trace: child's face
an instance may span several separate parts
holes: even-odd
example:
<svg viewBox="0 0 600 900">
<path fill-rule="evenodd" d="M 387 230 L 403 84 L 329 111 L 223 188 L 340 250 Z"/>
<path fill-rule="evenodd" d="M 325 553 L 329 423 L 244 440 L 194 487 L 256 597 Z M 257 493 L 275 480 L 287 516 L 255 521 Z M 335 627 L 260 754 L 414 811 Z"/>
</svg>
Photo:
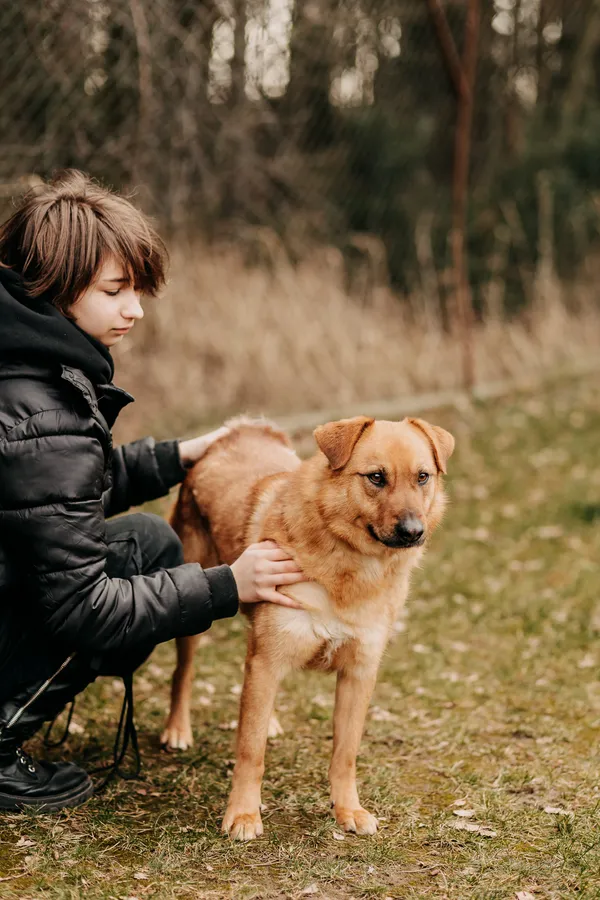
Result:
<svg viewBox="0 0 600 900">
<path fill-rule="evenodd" d="M 101 266 L 96 279 L 71 307 L 70 312 L 78 326 L 108 348 L 118 343 L 144 313 L 140 303 L 140 292 L 135 290 L 121 264 L 111 256 Z"/>
</svg>

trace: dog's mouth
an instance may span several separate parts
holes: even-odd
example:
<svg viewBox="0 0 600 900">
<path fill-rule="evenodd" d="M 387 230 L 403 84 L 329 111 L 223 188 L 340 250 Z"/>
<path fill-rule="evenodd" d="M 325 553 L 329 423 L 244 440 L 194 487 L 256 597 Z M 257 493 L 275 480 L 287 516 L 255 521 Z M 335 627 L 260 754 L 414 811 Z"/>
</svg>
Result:
<svg viewBox="0 0 600 900">
<path fill-rule="evenodd" d="M 367 524 L 367 530 L 372 538 L 382 544 L 390 548 L 399 549 L 407 549 L 421 546 L 425 543 L 426 537 L 425 533 L 416 538 L 411 538 L 405 535 L 394 532 L 390 535 L 379 536 L 371 524 Z"/>
</svg>

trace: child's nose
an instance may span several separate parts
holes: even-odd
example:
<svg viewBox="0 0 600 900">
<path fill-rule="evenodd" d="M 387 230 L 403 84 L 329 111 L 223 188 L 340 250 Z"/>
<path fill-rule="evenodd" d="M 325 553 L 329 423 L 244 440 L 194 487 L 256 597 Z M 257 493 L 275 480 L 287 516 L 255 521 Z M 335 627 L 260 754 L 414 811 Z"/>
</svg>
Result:
<svg viewBox="0 0 600 900">
<path fill-rule="evenodd" d="M 124 292 L 124 298 L 125 302 L 122 310 L 122 314 L 125 318 L 132 319 L 141 319 L 145 315 L 141 305 L 139 293 L 132 289 L 130 289 L 126 292 Z"/>
</svg>

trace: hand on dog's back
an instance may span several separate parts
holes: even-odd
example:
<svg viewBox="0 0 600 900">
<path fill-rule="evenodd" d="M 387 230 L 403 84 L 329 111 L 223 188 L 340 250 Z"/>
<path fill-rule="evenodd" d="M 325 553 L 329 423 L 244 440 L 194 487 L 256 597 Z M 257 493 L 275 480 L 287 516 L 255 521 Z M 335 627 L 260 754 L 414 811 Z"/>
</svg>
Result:
<svg viewBox="0 0 600 900">
<path fill-rule="evenodd" d="M 301 606 L 277 590 L 281 586 L 296 584 L 307 580 L 293 559 L 273 541 L 264 541 L 249 546 L 230 567 L 236 582 L 240 603 L 254 603 L 265 601 L 288 607 L 301 609 Z"/>
</svg>

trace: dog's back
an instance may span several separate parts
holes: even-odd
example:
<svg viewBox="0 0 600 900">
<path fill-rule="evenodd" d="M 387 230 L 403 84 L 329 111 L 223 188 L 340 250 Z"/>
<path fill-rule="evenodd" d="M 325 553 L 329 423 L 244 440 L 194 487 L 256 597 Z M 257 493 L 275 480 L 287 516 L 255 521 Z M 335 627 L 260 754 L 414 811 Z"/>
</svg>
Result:
<svg viewBox="0 0 600 900">
<path fill-rule="evenodd" d="M 190 471 L 181 489 L 171 516 L 171 523 L 183 542 L 186 561 L 196 561 L 205 566 L 232 562 L 241 554 L 248 542 L 248 526 L 256 504 L 268 481 L 279 475 L 292 471 L 300 465 L 300 460 L 293 450 L 285 433 L 266 420 L 239 418 L 226 423 L 231 431 L 211 446 L 205 455 Z"/>
</svg>

